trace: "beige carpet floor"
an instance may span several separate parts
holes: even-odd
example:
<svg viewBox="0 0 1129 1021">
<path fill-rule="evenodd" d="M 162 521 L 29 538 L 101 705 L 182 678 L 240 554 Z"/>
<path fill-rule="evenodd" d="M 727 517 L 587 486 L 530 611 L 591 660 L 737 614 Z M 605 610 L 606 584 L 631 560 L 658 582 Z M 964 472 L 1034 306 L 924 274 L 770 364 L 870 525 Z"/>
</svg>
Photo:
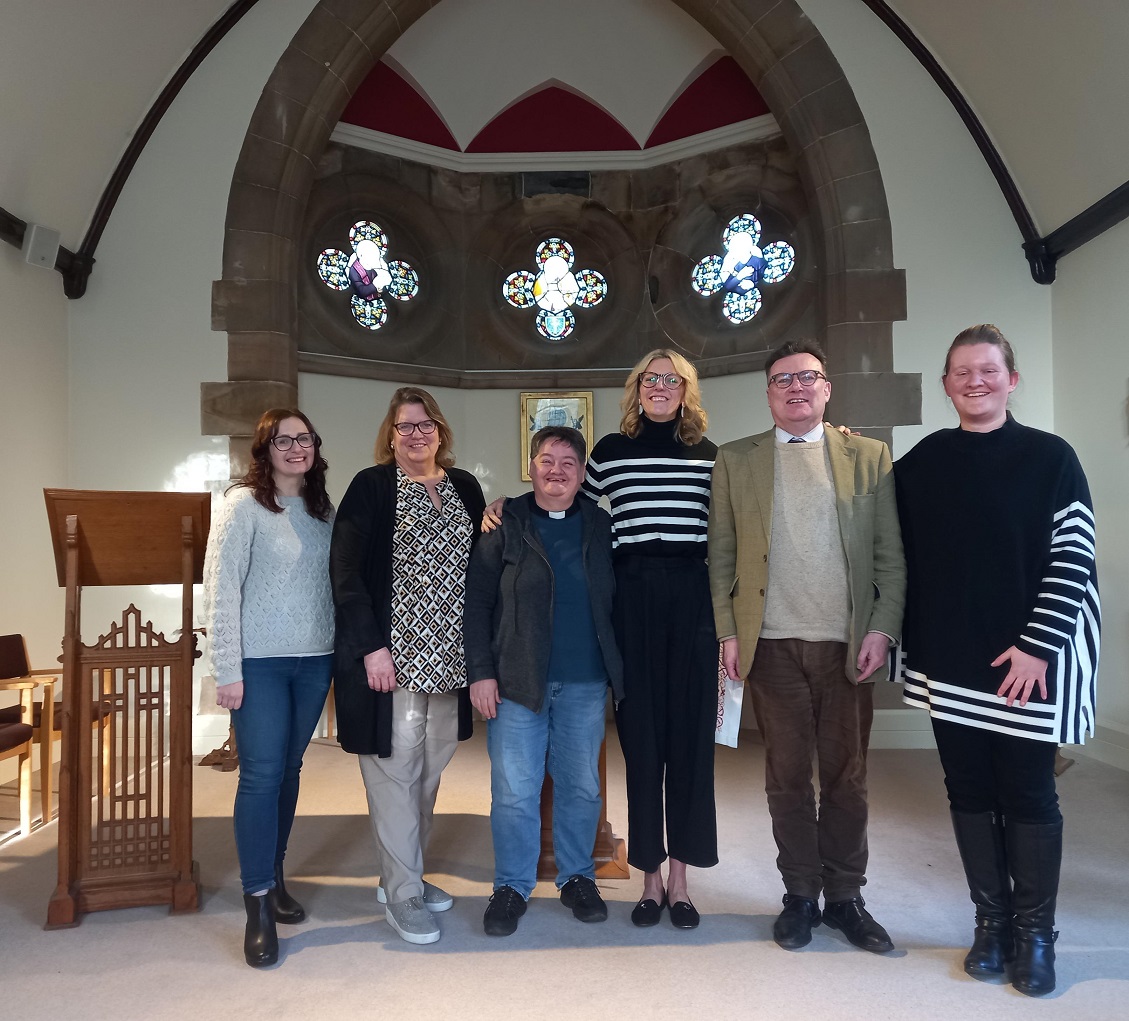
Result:
<svg viewBox="0 0 1129 1021">
<path fill-rule="evenodd" d="M 280 965 L 260 972 L 246 967 L 240 954 L 243 918 L 230 816 L 237 775 L 195 768 L 195 851 L 204 888 L 199 914 L 171 918 L 162 907 L 89 914 L 76 929 L 46 932 L 41 928 L 55 879 L 55 823 L 0 847 L 0 1013 L 5 1018 L 224 1019 L 588 1019 L 896 1019 L 1049 1018 L 1100 1021 L 1129 1018 L 1129 895 L 1125 878 L 1129 833 L 1129 774 L 1082 757 L 1059 781 L 1068 837 L 1059 909 L 1059 989 L 1041 1001 L 964 976 L 961 965 L 973 919 L 948 822 L 940 773 L 933 751 L 874 751 L 871 756 L 871 864 L 867 903 L 898 946 L 883 958 L 855 950 L 837 933 L 820 926 L 808 948 L 789 954 L 771 943 L 771 925 L 782 895 L 763 795 L 763 751 L 753 738 L 736 750 L 718 749 L 717 767 L 721 865 L 692 873 L 692 895 L 704 918 L 699 930 L 634 929 L 628 919 L 641 879 L 601 883 L 611 914 L 606 924 L 580 924 L 558 903 L 551 884 L 540 885 L 516 935 L 501 940 L 483 935 L 480 921 L 492 883 L 488 765 L 483 730 L 461 748 L 443 780 L 428 875 L 456 896 L 455 908 L 440 916 L 444 937 L 431 947 L 410 947 L 388 926 L 375 897 L 365 800 L 355 760 L 328 743 L 314 743 L 307 755 L 300 806 L 288 860 L 292 888 L 311 916 L 304 925 L 282 928 Z M 612 734 L 609 746 L 610 815 L 618 833 L 625 830 L 622 763 Z"/>
</svg>

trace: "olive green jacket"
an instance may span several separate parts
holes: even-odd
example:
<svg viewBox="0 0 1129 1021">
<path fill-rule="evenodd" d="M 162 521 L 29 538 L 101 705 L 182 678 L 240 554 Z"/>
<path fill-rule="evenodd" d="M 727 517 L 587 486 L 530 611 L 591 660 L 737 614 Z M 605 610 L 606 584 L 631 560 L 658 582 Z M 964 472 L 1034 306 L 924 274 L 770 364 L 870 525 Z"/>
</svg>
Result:
<svg viewBox="0 0 1129 1021">
<path fill-rule="evenodd" d="M 741 677 L 748 677 L 762 624 L 772 523 L 775 429 L 720 446 L 713 471 L 708 536 L 710 584 L 718 638 L 738 636 Z M 847 668 L 851 681 L 857 681 L 856 661 L 860 644 L 868 631 L 878 631 L 899 640 L 906 588 L 906 571 L 897 512 L 890 451 L 884 443 L 870 438 L 846 435 L 825 427 L 841 536 L 846 557 L 851 600 L 850 636 Z M 889 673 L 884 665 L 867 680 L 885 679 Z"/>
</svg>

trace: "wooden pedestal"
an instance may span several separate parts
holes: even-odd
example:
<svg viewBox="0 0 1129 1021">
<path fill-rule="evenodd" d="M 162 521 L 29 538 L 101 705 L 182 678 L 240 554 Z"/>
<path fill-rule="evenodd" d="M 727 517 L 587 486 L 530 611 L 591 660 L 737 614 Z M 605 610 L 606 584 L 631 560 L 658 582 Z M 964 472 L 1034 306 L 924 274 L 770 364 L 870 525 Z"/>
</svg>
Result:
<svg viewBox="0 0 1129 1021">
<path fill-rule="evenodd" d="M 606 741 L 599 752 L 599 772 L 602 797 L 601 813 L 593 854 L 597 877 L 607 879 L 627 879 L 630 875 L 626 853 L 625 840 L 615 836 L 607 816 Z M 553 813 L 552 806 L 553 784 L 551 777 L 546 774 L 541 797 L 541 851 L 538 863 L 537 880 L 555 880 L 557 875 L 552 830 Z"/>
</svg>

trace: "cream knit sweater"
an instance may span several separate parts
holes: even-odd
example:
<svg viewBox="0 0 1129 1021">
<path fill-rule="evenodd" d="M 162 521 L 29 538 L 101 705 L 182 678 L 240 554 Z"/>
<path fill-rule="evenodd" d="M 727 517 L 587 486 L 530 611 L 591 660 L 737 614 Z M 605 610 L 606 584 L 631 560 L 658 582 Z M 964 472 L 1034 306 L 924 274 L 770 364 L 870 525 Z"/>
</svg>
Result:
<svg viewBox="0 0 1129 1021">
<path fill-rule="evenodd" d="M 259 504 L 249 489 L 240 487 L 228 492 L 210 531 L 204 567 L 204 607 L 210 645 L 211 671 L 219 686 L 242 680 L 242 658 L 325 655 L 333 652 L 334 614 L 328 568 L 332 520 L 323 523 L 307 514 L 302 497 L 279 497 L 282 513 L 272 513 Z"/>
</svg>

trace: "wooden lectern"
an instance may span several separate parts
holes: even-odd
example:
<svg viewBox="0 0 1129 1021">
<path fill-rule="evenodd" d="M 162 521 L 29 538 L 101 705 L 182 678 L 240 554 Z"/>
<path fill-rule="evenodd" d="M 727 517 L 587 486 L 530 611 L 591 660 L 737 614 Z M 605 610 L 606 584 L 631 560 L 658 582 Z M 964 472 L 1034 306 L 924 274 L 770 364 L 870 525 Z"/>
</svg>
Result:
<svg viewBox="0 0 1129 1021">
<path fill-rule="evenodd" d="M 66 588 L 63 658 L 62 750 L 59 785 L 58 884 L 49 902 L 46 929 L 76 926 L 85 912 L 167 902 L 174 913 L 197 910 L 199 893 L 196 863 L 192 861 L 191 696 L 194 649 L 192 585 L 201 581 L 210 517 L 211 494 L 44 490 L 60 585 Z M 169 642 L 131 605 L 92 646 L 81 643 L 81 590 L 87 586 L 177 584 L 182 588 L 181 628 L 178 638 Z M 108 727 L 110 755 L 93 760 L 92 732 L 97 726 L 100 738 Z"/>
</svg>

